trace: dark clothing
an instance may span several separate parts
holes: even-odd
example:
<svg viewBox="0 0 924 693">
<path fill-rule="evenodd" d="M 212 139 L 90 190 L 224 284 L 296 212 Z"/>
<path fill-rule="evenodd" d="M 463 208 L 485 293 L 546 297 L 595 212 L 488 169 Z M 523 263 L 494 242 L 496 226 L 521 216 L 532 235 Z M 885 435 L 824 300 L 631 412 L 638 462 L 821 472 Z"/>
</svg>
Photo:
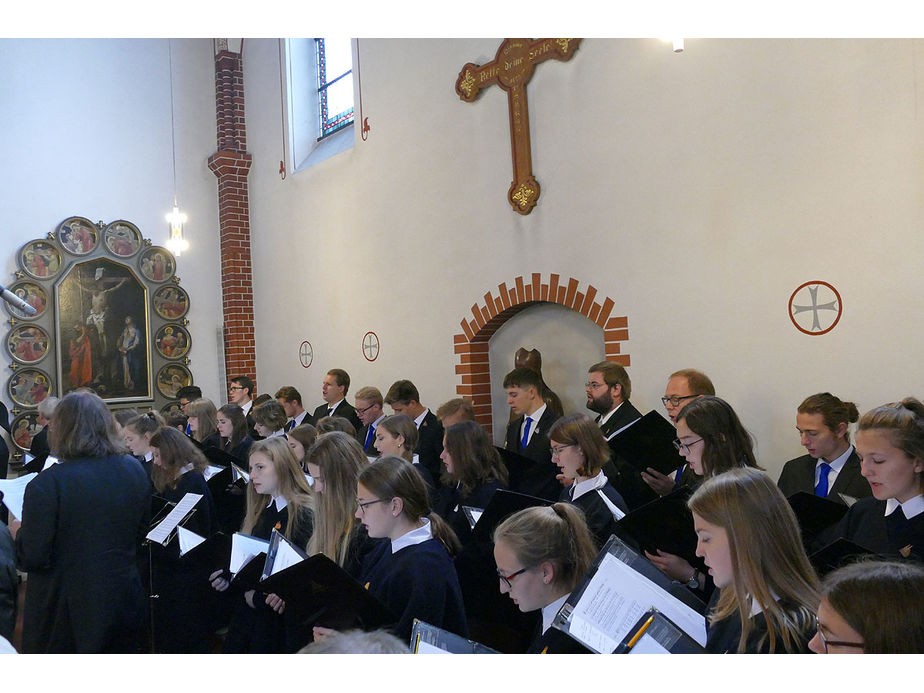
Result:
<svg viewBox="0 0 924 693">
<path fill-rule="evenodd" d="M 436 485 L 438 486 L 442 469 L 442 463 L 440 456 L 443 450 L 443 442 L 444 430 L 442 424 L 433 412 L 428 410 L 426 415 L 418 428 L 418 442 L 414 452 L 418 454 L 419 463 L 428 469 Z"/>
<path fill-rule="evenodd" d="M 24 653 L 55 653 L 134 652 L 146 604 L 136 563 L 136 551 L 148 530 L 150 481 L 134 458 L 126 455 L 97 459 L 66 460 L 37 475 L 26 488 L 22 524 L 16 540 L 18 568 L 28 573 L 28 588 L 25 601 L 22 649 Z"/>
<path fill-rule="evenodd" d="M 12 639 L 17 617 L 19 579 L 15 565 L 15 547 L 8 528 L 5 524 L 0 523 L 0 635 L 8 640 Z"/>
<path fill-rule="evenodd" d="M 338 416 L 347 419 L 353 426 L 355 431 L 359 431 L 363 428 L 363 424 L 359 419 L 357 414 L 355 408 L 344 399 L 340 401 L 331 416 Z M 310 421 L 306 421 L 316 426 L 318 421 L 322 418 L 328 415 L 329 405 L 326 403 L 317 407 L 311 416 Z"/>
<path fill-rule="evenodd" d="M 33 437 L 30 447 L 29 453 L 34 459 L 23 467 L 22 474 L 42 471 L 46 460 L 50 453 L 47 436 L 48 432 L 47 425 Z"/>
<path fill-rule="evenodd" d="M 208 561 L 208 556 L 199 557 L 195 554 L 185 557 L 180 557 L 178 540 L 174 538 L 165 546 L 151 545 L 151 555 L 153 579 L 152 593 L 159 596 L 152 601 L 154 651 L 162 653 L 208 653 L 211 647 L 210 638 L 214 617 L 213 608 L 216 604 L 208 579 L 213 567 Z M 218 530 L 214 502 L 202 473 L 190 471 L 178 478 L 176 489 L 165 489 L 160 496 L 173 503 L 178 503 L 188 492 L 202 495 L 188 521 L 181 526 L 207 539 Z"/>
<path fill-rule="evenodd" d="M 707 633 L 706 652 L 714 654 L 737 653 L 742 628 L 740 616 L 737 612 L 732 615 L 713 624 L 707 623 Z M 790 653 L 809 653 L 808 642 L 814 637 L 815 631 L 814 619 L 804 614 L 796 606 L 781 600 L 780 605 L 786 611 L 792 613 L 801 626 L 795 642 L 791 643 L 789 649 L 784 649 L 780 634 L 776 636 L 775 653 L 781 654 Z M 765 615 L 761 612 L 750 618 L 751 625 L 745 644 L 744 654 L 770 654 L 770 646 Z M 711 612 L 718 600 L 721 590 L 715 590 L 707 612 Z"/>
<path fill-rule="evenodd" d="M 604 487 L 583 493 L 576 499 L 572 500 L 570 487 L 563 490 L 560 499 L 564 502 L 568 502 L 580 508 L 584 513 L 588 527 L 596 540 L 598 548 L 603 546 L 612 534 L 617 534 L 616 519 L 611 510 L 601 496 L 601 492 L 615 506 L 625 514 L 629 512 L 624 499 L 608 482 Z"/>
<path fill-rule="evenodd" d="M 236 459 L 240 461 L 242 467 L 245 471 L 249 470 L 249 449 L 256 440 L 248 434 L 236 445 L 232 447 L 226 444 L 222 449 Z"/>
<path fill-rule="evenodd" d="M 845 515 L 835 527 L 821 535 L 814 546 L 816 550 L 839 538 L 844 538 L 884 558 L 895 560 L 906 558 L 918 561 L 924 561 L 924 513 L 919 514 L 910 520 L 905 519 L 902 509 L 898 508 L 886 518 L 885 514 L 886 502 L 870 497 L 859 500 L 850 507 Z"/>
<path fill-rule="evenodd" d="M 390 541 L 383 541 L 367 558 L 359 581 L 399 619 L 391 630 L 402 641 L 409 643 L 414 618 L 465 637 L 468 633 L 459 581 L 451 558 L 439 541 L 432 538 L 421 543 L 405 547 L 393 554 Z"/>
<path fill-rule="evenodd" d="M 199 447 L 202 449 L 212 448 L 212 447 L 220 449 L 222 448 L 221 437 L 219 433 L 215 432 L 206 438 L 205 440 L 198 443 Z"/>
<path fill-rule="evenodd" d="M 815 471 L 817 460 L 809 454 L 787 461 L 778 480 L 778 486 L 784 495 L 788 497 L 798 492 L 814 493 L 815 485 Z M 830 486 L 827 496 L 829 499 L 844 504 L 843 500 L 839 494 L 843 494 L 857 499 L 869 497 L 872 493 L 869 483 L 861 474 L 859 457 L 854 449 L 836 478 L 834 484 Z"/>
<path fill-rule="evenodd" d="M 548 431 L 557 419 L 550 407 L 546 407 L 539 421 L 533 423 L 533 432 L 525 449 L 522 447 L 521 430 L 525 417 L 521 416 L 510 423 L 507 428 L 505 449 L 534 461 L 536 464 L 525 470 L 509 469 L 509 490 L 551 501 L 558 500 L 562 487 L 557 478 L 560 470 L 551 460 L 551 452 Z"/>
<path fill-rule="evenodd" d="M 444 485 L 440 486 L 437 500 L 432 509 L 445 520 L 453 530 L 463 545 L 467 543 L 471 535 L 471 525 L 464 511 L 463 506 L 485 509 L 496 490 L 505 488 L 498 480 L 492 480 L 472 489 L 468 494 L 463 496 L 457 486 L 449 487 Z"/>
<path fill-rule="evenodd" d="M 612 486 L 623 499 L 628 508 L 634 509 L 657 498 L 657 494 L 644 482 L 639 471 L 626 460 L 615 456 L 603 465 L 603 470 Z M 601 427 L 601 431 L 607 438 L 617 431 L 642 417 L 642 414 L 626 399 Z M 601 419 L 602 415 L 597 417 L 597 423 Z"/>
<path fill-rule="evenodd" d="M 253 609 L 248 605 L 242 592 L 238 590 L 227 635 L 222 651 L 226 653 L 255 653 L 268 654 L 288 652 L 286 623 L 282 615 L 275 612 L 265 602 L 267 594 L 257 591 L 252 595 Z M 289 537 L 286 533 L 289 505 L 279 511 L 274 503 L 262 511 L 252 531 L 254 537 L 269 540 L 273 529 L 284 533 L 291 542 L 304 550 L 313 531 L 313 512 L 309 509 L 301 509 Z"/>
</svg>

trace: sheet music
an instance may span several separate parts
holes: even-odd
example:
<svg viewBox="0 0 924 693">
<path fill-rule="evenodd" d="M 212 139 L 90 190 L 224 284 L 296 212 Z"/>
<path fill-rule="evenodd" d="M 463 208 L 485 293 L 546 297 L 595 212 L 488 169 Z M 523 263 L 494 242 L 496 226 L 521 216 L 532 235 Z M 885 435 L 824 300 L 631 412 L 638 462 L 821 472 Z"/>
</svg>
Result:
<svg viewBox="0 0 924 693">
<path fill-rule="evenodd" d="M 420 640 L 414 654 L 452 654 L 452 653 L 436 646 L 423 640 Z"/>
<path fill-rule="evenodd" d="M 3 498 L 2 502 L 8 509 L 10 514 L 18 519 L 22 519 L 22 509 L 24 498 L 25 489 L 29 482 L 36 477 L 38 473 L 34 472 L 12 479 L 0 479 L 0 490 L 3 494 Z"/>
<path fill-rule="evenodd" d="M 180 555 L 183 556 L 191 550 L 205 541 L 205 538 L 181 526 L 177 527 L 179 545 L 180 551 Z"/>
<path fill-rule="evenodd" d="M 55 457 L 49 455 L 46 459 L 45 463 L 43 467 L 42 472 L 48 469 L 55 464 L 59 463 L 59 460 Z"/>
<path fill-rule="evenodd" d="M 838 493 L 838 495 L 843 501 L 849 509 L 853 504 L 857 502 L 858 498 L 842 493 Z"/>
<path fill-rule="evenodd" d="M 238 479 L 242 479 L 248 484 L 250 480 L 250 476 L 248 472 L 236 465 L 232 464 L 233 481 L 237 481 Z"/>
<path fill-rule="evenodd" d="M 267 550 L 269 542 L 252 536 L 239 533 L 235 533 L 232 537 L 231 553 L 229 569 L 229 573 L 236 574 L 253 557 Z"/>
<path fill-rule="evenodd" d="M 223 467 L 212 465 L 208 465 L 203 473 L 204 479 L 207 481 L 214 476 L 220 472 L 225 471 Z"/>
<path fill-rule="evenodd" d="M 274 575 L 280 571 L 305 560 L 292 546 L 290 542 L 283 537 L 280 538 L 271 570 L 270 575 Z"/>
<path fill-rule="evenodd" d="M 187 493 L 166 517 L 153 529 L 147 534 L 146 539 L 163 545 L 167 543 L 173 530 L 203 496 L 201 494 Z"/>
<path fill-rule="evenodd" d="M 28 452 L 24 452 L 24 465 L 27 465 L 32 462 L 35 458 L 35 457 Z"/>
<path fill-rule="evenodd" d="M 607 552 L 572 613 L 569 628 L 574 636 L 598 652 L 611 653 L 626 636 L 641 616 L 653 607 L 657 608 L 700 644 L 705 645 L 706 639 L 705 618 L 615 557 Z"/>
</svg>

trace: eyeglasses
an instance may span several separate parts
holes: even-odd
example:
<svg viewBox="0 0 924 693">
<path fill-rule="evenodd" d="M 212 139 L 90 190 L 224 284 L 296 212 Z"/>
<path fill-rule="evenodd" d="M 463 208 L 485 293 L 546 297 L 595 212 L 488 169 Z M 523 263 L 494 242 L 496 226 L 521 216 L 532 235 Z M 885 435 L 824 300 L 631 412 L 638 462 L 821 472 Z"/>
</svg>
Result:
<svg viewBox="0 0 924 693">
<path fill-rule="evenodd" d="M 562 451 L 567 448 L 573 447 L 575 444 L 565 444 L 567 445 L 556 446 L 552 446 L 550 449 L 553 456 L 560 456 Z"/>
<path fill-rule="evenodd" d="M 683 453 L 685 450 L 687 454 L 690 452 L 691 446 L 703 440 L 702 438 L 696 440 L 685 443 L 676 438 L 672 443 L 677 451 Z"/>
<path fill-rule="evenodd" d="M 369 409 L 373 408 L 378 405 L 374 403 L 370 405 L 369 406 L 362 409 L 356 408 L 356 413 L 358 414 L 362 414 L 369 410 Z"/>
<path fill-rule="evenodd" d="M 661 401 L 666 408 L 669 402 L 673 407 L 677 407 L 683 400 L 696 398 L 701 395 L 690 395 L 688 396 L 678 396 L 662 397 Z"/>
<path fill-rule="evenodd" d="M 817 632 L 826 654 L 828 653 L 828 646 L 843 647 L 847 647 L 859 649 L 864 649 L 866 644 L 862 643 L 827 640 L 822 631 L 821 627 L 817 627 Z"/>
<path fill-rule="evenodd" d="M 229 386 L 229 391 L 237 391 L 246 389 L 240 386 L 231 386 L 230 388 Z"/>
<path fill-rule="evenodd" d="M 499 579 L 505 582 L 508 588 L 512 588 L 511 581 L 512 579 L 528 570 L 528 568 L 523 568 L 514 572 L 509 575 L 505 576 L 500 573 L 500 571 L 497 571 L 497 575 Z"/>
<path fill-rule="evenodd" d="M 586 383 L 585 384 L 585 388 L 593 390 L 597 389 L 601 387 L 606 387 L 606 383 L 596 383 L 588 382 Z"/>
<path fill-rule="evenodd" d="M 383 498 L 371 501 L 365 502 L 366 503 L 360 502 L 358 498 L 356 501 L 360 511 L 364 516 L 365 510 L 367 506 L 377 503 L 384 502 Z"/>
</svg>

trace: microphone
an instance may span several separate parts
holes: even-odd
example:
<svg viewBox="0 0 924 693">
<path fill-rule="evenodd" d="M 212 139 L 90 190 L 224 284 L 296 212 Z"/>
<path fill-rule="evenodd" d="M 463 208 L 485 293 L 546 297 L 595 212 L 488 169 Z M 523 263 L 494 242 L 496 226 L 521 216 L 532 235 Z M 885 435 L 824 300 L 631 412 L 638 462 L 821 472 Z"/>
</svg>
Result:
<svg viewBox="0 0 924 693">
<path fill-rule="evenodd" d="M 28 315 L 35 315 L 37 312 L 36 308 L 31 305 L 18 296 L 2 286 L 0 286 L 0 298 Z"/>
</svg>

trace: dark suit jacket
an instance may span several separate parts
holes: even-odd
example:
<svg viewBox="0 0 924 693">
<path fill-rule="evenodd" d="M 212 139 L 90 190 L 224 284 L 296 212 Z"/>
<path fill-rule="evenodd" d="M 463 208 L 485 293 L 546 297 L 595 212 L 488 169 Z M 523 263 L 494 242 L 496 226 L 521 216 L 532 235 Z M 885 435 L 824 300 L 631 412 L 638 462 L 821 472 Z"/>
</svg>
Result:
<svg viewBox="0 0 924 693">
<path fill-rule="evenodd" d="M 623 499 L 630 510 L 638 507 L 657 498 L 657 494 L 645 483 L 638 471 L 627 462 L 615 456 L 602 467 L 610 483 Z M 643 415 L 627 399 L 601 428 L 601 432 L 607 437 L 616 431 L 639 419 Z M 598 423 L 601 416 L 597 416 Z"/>
<path fill-rule="evenodd" d="M 551 460 L 551 452 L 548 432 L 557 418 L 548 406 L 536 424 L 527 446 L 524 450 L 521 445 L 521 427 L 525 417 L 520 416 L 508 425 L 505 448 L 510 451 L 534 461 L 537 464 L 526 472 L 511 470 L 509 489 L 516 492 L 534 496 L 556 502 L 561 494 L 562 487 L 556 478 L 560 470 Z"/>
<path fill-rule="evenodd" d="M 785 464 L 778 481 L 778 486 L 785 496 L 790 496 L 801 491 L 809 493 L 814 493 L 816 459 L 807 454 L 789 461 Z M 842 503 L 839 492 L 858 499 L 871 496 L 871 488 L 868 482 L 860 473 L 860 460 L 855 449 L 839 473 L 834 483 L 829 489 L 828 498 L 837 502 Z"/>
<path fill-rule="evenodd" d="M 29 464 L 24 465 L 22 473 L 41 472 L 47 458 L 50 453 L 47 437 L 47 425 L 33 437 L 29 452 L 34 458 Z"/>
<path fill-rule="evenodd" d="M 359 443 L 364 449 L 364 453 L 369 457 L 378 457 L 380 454 L 374 445 L 375 437 L 370 440 L 368 446 L 365 445 L 369 429 L 371 425 L 366 425 L 357 431 L 356 438 Z"/>
<path fill-rule="evenodd" d="M 439 420 L 433 412 L 428 410 L 427 414 L 418 429 L 418 443 L 414 451 L 418 454 L 420 464 L 429 470 L 434 480 L 438 484 L 442 468 L 442 463 L 440 456 L 443 450 L 443 443 L 444 429 Z"/>
<path fill-rule="evenodd" d="M 345 418 L 351 423 L 356 431 L 358 431 L 363 428 L 363 424 L 359 419 L 354 407 L 344 399 L 339 403 L 334 411 L 333 415 Z M 324 403 L 316 408 L 309 422 L 307 418 L 303 421 L 316 425 L 319 420 L 328 415 L 328 404 Z"/>
</svg>

